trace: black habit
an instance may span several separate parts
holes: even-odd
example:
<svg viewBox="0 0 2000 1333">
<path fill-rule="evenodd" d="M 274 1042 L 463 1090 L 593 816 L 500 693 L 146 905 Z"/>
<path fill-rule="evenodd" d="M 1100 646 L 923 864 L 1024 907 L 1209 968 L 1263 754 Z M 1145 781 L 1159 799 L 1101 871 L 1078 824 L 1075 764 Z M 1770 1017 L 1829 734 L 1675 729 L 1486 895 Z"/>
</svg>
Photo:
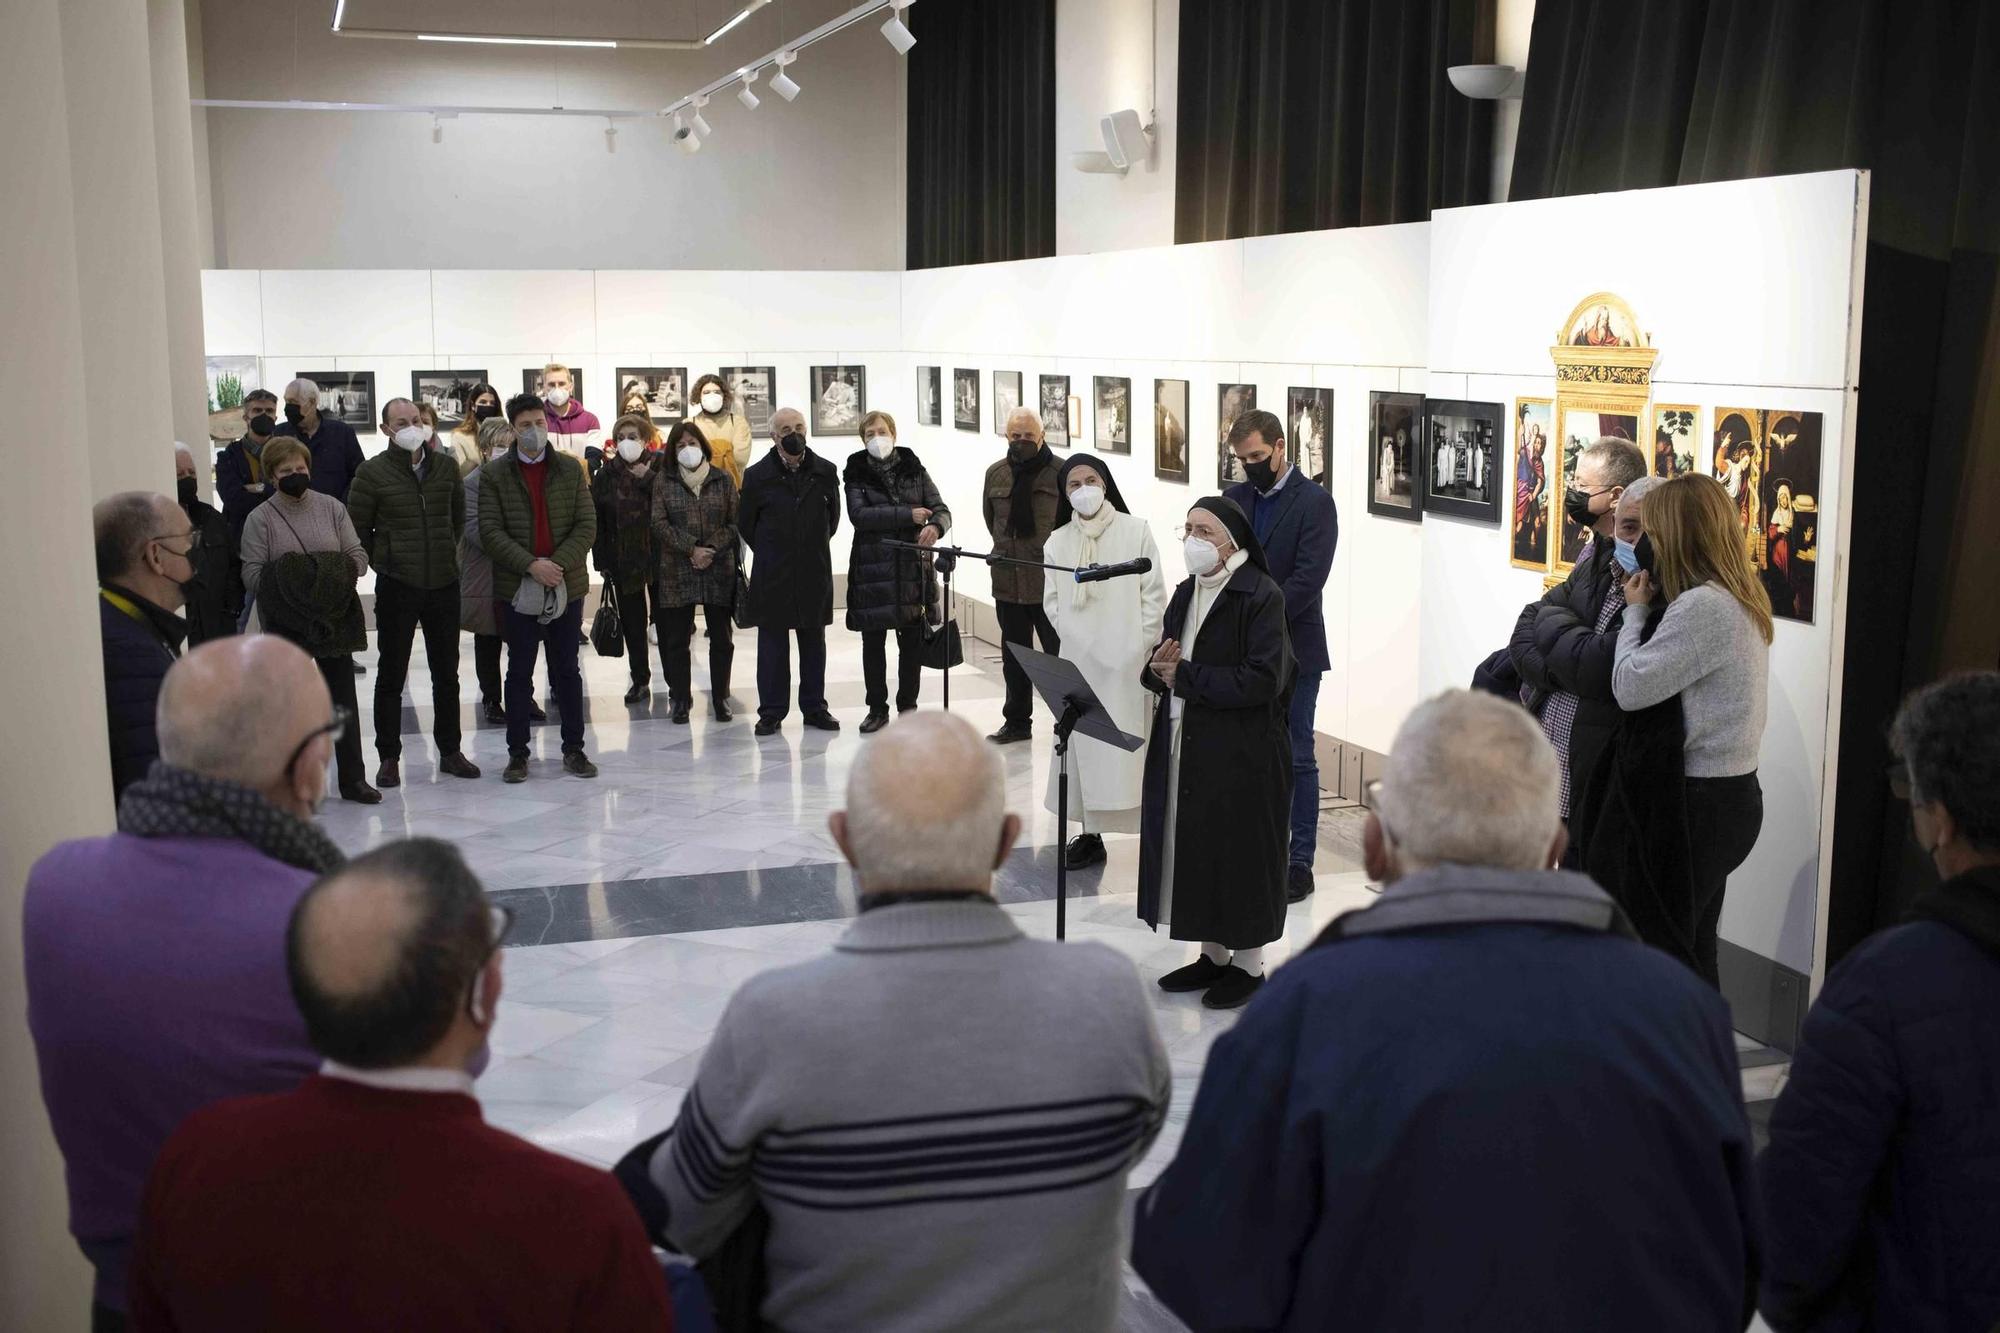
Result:
<svg viewBox="0 0 2000 1333">
<path fill-rule="evenodd" d="M 1157 694 L 1156 715 L 1145 766 L 1138 896 L 1140 918 L 1158 928 L 1173 734 L 1170 707 L 1172 694 L 1184 700 L 1170 934 L 1174 939 L 1212 941 L 1230 949 L 1261 947 L 1284 934 L 1292 771 L 1287 715 L 1296 674 L 1282 590 L 1255 561 L 1246 561 L 1226 582 L 1179 665 L 1171 694 L 1147 666 L 1141 682 Z M 1177 586 L 1164 615 L 1163 638 L 1181 639 L 1196 585 L 1191 577 Z"/>
</svg>

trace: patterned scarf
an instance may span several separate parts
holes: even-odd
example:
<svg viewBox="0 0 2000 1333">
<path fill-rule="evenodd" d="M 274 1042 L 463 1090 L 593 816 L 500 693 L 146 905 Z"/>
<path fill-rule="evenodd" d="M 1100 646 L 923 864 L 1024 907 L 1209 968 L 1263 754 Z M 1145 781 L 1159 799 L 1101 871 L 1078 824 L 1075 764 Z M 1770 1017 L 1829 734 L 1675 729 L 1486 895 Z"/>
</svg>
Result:
<svg viewBox="0 0 2000 1333">
<path fill-rule="evenodd" d="M 126 788 L 118 807 L 118 830 L 137 837 L 211 837 L 243 842 L 281 862 L 322 875 L 340 867 L 346 859 L 341 851 L 315 826 L 275 807 L 261 794 L 233 782 L 205 777 L 157 760 L 146 777 Z"/>
</svg>

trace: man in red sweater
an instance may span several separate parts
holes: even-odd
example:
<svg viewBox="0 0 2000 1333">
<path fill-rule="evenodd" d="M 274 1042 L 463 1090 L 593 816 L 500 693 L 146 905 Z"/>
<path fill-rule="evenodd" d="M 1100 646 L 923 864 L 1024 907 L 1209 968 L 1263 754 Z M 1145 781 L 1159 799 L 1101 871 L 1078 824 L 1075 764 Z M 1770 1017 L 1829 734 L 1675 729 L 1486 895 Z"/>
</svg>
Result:
<svg viewBox="0 0 2000 1333">
<path fill-rule="evenodd" d="M 507 924 L 453 846 L 421 838 L 382 847 L 318 882 L 294 909 L 286 944 L 291 988 L 324 1067 L 293 1092 L 219 1102 L 189 1117 L 162 1150 L 146 1189 L 131 1280 L 131 1325 L 137 1330 L 422 1328 L 428 1330 L 671 1330 L 668 1288 L 635 1212 L 610 1174 L 554 1155 L 483 1123 L 467 1069 L 485 1046 L 502 985 L 498 948 Z"/>
</svg>

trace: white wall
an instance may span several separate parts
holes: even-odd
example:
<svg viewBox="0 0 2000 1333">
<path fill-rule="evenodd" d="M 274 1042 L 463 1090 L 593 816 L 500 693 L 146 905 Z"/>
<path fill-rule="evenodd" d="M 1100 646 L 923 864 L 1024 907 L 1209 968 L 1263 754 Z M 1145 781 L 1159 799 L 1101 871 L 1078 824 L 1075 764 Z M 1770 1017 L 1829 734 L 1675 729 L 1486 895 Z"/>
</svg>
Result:
<svg viewBox="0 0 2000 1333">
<path fill-rule="evenodd" d="M 805 90 L 793 104 L 767 92 L 753 113 L 725 93 L 706 109 L 715 137 L 691 158 L 669 144 L 663 120 L 621 121 L 615 152 L 606 152 L 603 120 L 568 117 L 466 117 L 445 123 L 443 143 L 432 143 L 432 120 L 418 115 L 216 109 L 206 113 L 217 265 L 229 268 L 391 268 L 900 269 L 904 261 L 904 62 L 869 23 L 808 49 L 791 72 Z M 760 11 L 712 48 L 698 53 L 447 45 L 337 37 L 329 31 L 331 0 L 204 0 L 202 85 L 210 98 L 656 109 L 850 7 L 848 0 L 787 0 Z M 406 14 L 391 0 L 349 0 L 348 24 L 399 28 L 451 22 L 435 2 Z M 573 21 L 561 9 L 534 5 L 517 14 L 465 13 L 461 27 L 480 31 L 546 31 Z M 684 37 L 700 6 L 673 5 L 656 12 L 634 5 L 622 30 Z M 708 316 L 699 309 L 679 313 L 693 323 Z"/>
<path fill-rule="evenodd" d="M 1059 0 L 1057 7 L 1056 66 L 1056 254 L 1063 255 L 1173 244 L 1176 127 L 1179 0 Z M 1124 108 L 1136 109 L 1143 119 L 1156 117 L 1152 160 L 1122 176 L 1084 174 L 1070 167 L 1071 152 L 1101 150 L 1100 116 Z"/>
</svg>

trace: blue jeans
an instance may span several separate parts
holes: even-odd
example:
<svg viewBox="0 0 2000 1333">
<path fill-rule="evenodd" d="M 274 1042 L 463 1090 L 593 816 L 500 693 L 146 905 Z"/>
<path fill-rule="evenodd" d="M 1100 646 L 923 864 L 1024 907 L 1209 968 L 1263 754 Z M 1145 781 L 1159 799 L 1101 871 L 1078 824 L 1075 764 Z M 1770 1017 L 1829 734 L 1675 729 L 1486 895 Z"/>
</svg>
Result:
<svg viewBox="0 0 2000 1333">
<path fill-rule="evenodd" d="M 1289 863 L 1293 866 L 1311 868 L 1315 856 L 1319 799 L 1319 774 L 1314 745 L 1316 704 L 1321 677 L 1320 672 L 1302 673 L 1297 676 L 1291 701 L 1289 719 L 1293 780 Z"/>
</svg>

